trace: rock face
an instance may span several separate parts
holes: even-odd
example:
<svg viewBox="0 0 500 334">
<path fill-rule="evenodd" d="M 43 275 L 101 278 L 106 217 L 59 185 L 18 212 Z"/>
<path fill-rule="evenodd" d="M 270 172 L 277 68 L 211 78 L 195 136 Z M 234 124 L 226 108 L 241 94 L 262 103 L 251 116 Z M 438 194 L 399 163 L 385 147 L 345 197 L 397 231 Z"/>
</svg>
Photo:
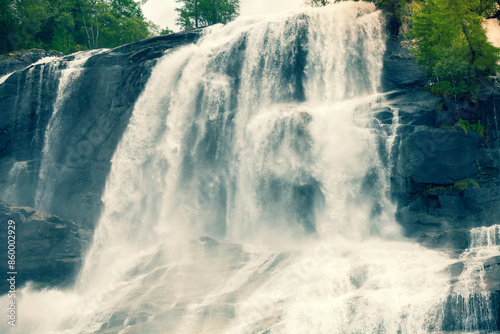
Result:
<svg viewBox="0 0 500 334">
<path fill-rule="evenodd" d="M 28 281 L 34 281 L 36 287 L 63 286 L 73 283 L 74 275 L 82 265 L 82 253 L 90 241 L 92 231 L 79 228 L 75 223 L 61 219 L 48 213 L 34 210 L 30 208 L 10 205 L 0 202 L 0 240 L 2 259 L 0 266 L 3 273 L 16 271 L 16 287 L 20 287 Z M 15 232 L 15 239 L 9 238 L 15 242 L 15 270 L 9 269 L 8 264 L 8 233 L 9 219 L 14 222 L 15 229 L 9 229 Z M 0 285 L 0 290 L 5 294 L 8 290 L 8 282 L 3 278 Z"/>
<path fill-rule="evenodd" d="M 401 43 L 393 39 L 389 39 L 386 44 L 386 52 L 384 58 L 384 68 L 382 80 L 382 87 L 384 91 L 388 91 L 412 88 L 417 88 L 422 87 L 426 84 L 428 80 L 422 68 L 418 66 L 414 59 L 410 54 L 407 49 L 402 46 Z"/>
<path fill-rule="evenodd" d="M 404 228 L 407 236 L 415 239 L 427 246 L 452 249 L 458 252 L 468 247 L 468 232 L 470 228 L 498 224 L 500 216 L 500 141 L 499 137 L 500 121 L 500 84 L 495 81 L 487 85 L 475 100 L 469 99 L 461 101 L 437 97 L 424 89 L 428 82 L 424 72 L 401 44 L 391 39 L 387 45 L 382 83 L 384 91 L 392 91 L 385 102 L 388 108 L 377 112 L 377 117 L 382 124 L 391 125 L 393 113 L 397 113 L 399 122 L 392 152 L 391 192 L 397 207 L 396 219 Z"/>
<path fill-rule="evenodd" d="M 497 107 L 500 107 L 500 96 L 497 91 L 499 87 L 495 84 L 481 94 L 476 102 L 455 102 L 439 98 L 425 91 L 407 92 L 387 101 L 392 110 L 398 111 L 400 123 L 393 151 L 395 162 L 392 174 L 392 193 L 398 205 L 397 219 L 404 227 L 408 236 L 417 239 L 426 245 L 434 247 L 449 247 L 455 249 L 465 249 L 468 245 L 467 233 L 470 228 L 497 224 L 500 216 L 499 157 L 498 122 Z"/>
<path fill-rule="evenodd" d="M 443 306 L 442 330 L 448 332 L 470 332 L 472 328 L 487 332 L 500 330 L 500 260 L 498 256 L 487 255 L 498 247 L 497 231 L 488 236 L 488 246 L 471 245 L 471 228 L 499 225 L 500 211 L 500 146 L 499 131 L 500 85 L 496 82 L 491 83 L 473 100 L 457 101 L 438 97 L 425 90 L 411 90 L 412 86 L 426 83 L 412 68 L 405 74 L 393 56 L 394 49 L 388 48 L 384 85 L 391 90 L 400 90 L 388 96 L 386 109 L 375 111 L 380 123 L 394 127 L 392 114 L 396 113 L 398 117 L 397 131 L 392 149 L 391 193 L 397 207 L 396 219 L 403 227 L 406 235 L 429 247 L 444 249 L 460 258 L 446 270 L 451 278 L 450 294 Z M 465 283 L 468 293 L 463 293 Z"/>
<path fill-rule="evenodd" d="M 68 56 L 49 64 L 36 65 L 14 73 L 0 86 L 0 109 L 2 113 L 0 124 L 0 199 L 6 202 L 39 208 L 87 227 L 93 227 L 100 212 L 102 191 L 110 168 L 112 156 L 130 117 L 134 104 L 145 85 L 156 61 L 168 50 L 187 43 L 192 43 L 199 38 L 200 32 L 194 32 L 157 37 L 105 51 L 91 57 L 84 63 L 82 71 L 72 67 L 75 56 Z M 50 184 L 50 197 L 37 199 L 37 190 L 45 184 Z M 0 68 L 13 68 L 9 59 L 0 60 Z M 45 164 L 58 172 L 45 175 L 41 172 Z M 37 58 L 21 57 L 27 62 Z"/>
</svg>

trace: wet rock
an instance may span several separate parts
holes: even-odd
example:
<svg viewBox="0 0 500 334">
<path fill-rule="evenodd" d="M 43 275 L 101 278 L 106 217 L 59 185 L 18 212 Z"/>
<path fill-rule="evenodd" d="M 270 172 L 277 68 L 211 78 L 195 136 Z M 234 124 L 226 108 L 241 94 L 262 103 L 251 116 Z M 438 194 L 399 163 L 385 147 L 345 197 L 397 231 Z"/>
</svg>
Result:
<svg viewBox="0 0 500 334">
<path fill-rule="evenodd" d="M 484 282 L 486 286 L 489 291 L 495 291 L 500 294 L 500 256 L 495 256 L 485 260 L 484 265 Z"/>
<path fill-rule="evenodd" d="M 12 272 L 17 272 L 16 279 L 16 287 L 19 288 L 28 281 L 32 281 L 36 287 L 65 286 L 71 284 L 83 261 L 82 254 L 90 241 L 92 231 L 81 228 L 71 221 L 64 220 L 45 212 L 35 210 L 31 208 L 12 205 L 0 202 L 0 243 L 3 255 L 0 267 L 3 273 Z M 9 268 L 8 260 L 8 238 L 15 247 L 15 263 L 13 268 Z M 0 288 L 5 294 L 8 290 L 7 280 L 1 280 Z M 13 220 L 14 224 L 9 224 L 9 220 Z M 9 225 L 16 228 L 8 228 Z"/>
<path fill-rule="evenodd" d="M 468 230 L 473 227 L 494 225 L 498 223 L 500 216 L 500 178 L 499 174 L 500 156 L 496 102 L 499 98 L 498 84 L 494 84 L 472 105 L 470 101 L 451 101 L 434 96 L 427 91 L 409 91 L 401 93 L 387 101 L 391 109 L 399 111 L 399 126 L 392 153 L 394 162 L 391 178 L 391 193 L 398 207 L 396 217 L 404 228 L 407 235 L 430 247 L 447 248 L 458 252 L 468 247 Z M 477 131 L 470 128 L 465 129 L 456 122 L 460 119 L 465 120 L 471 125 L 481 125 Z"/>
</svg>

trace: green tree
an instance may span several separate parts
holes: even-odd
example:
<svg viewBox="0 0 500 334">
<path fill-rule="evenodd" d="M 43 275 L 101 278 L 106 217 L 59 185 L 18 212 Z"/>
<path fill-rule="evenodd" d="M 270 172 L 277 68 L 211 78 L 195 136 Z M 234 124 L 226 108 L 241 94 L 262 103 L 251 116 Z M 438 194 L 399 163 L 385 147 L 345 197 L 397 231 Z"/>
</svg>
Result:
<svg viewBox="0 0 500 334">
<path fill-rule="evenodd" d="M 0 0 L 0 28 L 3 53 L 19 49 L 40 48 L 53 49 L 67 53 L 81 50 L 105 47 L 109 48 L 152 36 L 155 32 L 155 26 L 144 18 L 140 4 L 134 0 Z"/>
<path fill-rule="evenodd" d="M 160 35 L 168 35 L 173 33 L 175 32 L 167 27 L 166 27 L 160 31 L 159 34 Z"/>
<path fill-rule="evenodd" d="M 491 45 L 487 40 L 486 33 L 482 25 L 484 15 L 491 10 L 480 0 L 428 0 L 422 4 L 415 3 L 415 13 L 411 35 L 415 40 L 415 46 L 414 53 L 418 61 L 427 71 L 429 75 L 435 77 L 439 87 L 443 88 L 451 95 L 457 97 L 474 91 L 478 88 L 480 76 L 496 73 L 500 50 Z"/>
<path fill-rule="evenodd" d="M 236 18 L 239 14 L 239 0 L 176 0 L 176 2 L 182 4 L 182 7 L 176 9 L 178 16 L 177 22 L 182 28 L 186 30 L 220 23 L 225 24 Z"/>
<path fill-rule="evenodd" d="M 9 51 L 17 49 L 19 44 L 21 43 L 21 39 L 18 33 L 20 29 L 18 22 L 17 15 L 13 0 L 0 0 L 0 47 L 4 54 Z"/>
</svg>

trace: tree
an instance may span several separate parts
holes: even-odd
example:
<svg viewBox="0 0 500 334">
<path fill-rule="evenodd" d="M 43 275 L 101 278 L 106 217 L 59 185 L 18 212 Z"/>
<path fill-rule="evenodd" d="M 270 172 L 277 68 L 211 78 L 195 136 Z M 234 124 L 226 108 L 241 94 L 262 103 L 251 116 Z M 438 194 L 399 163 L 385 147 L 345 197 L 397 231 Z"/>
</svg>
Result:
<svg viewBox="0 0 500 334">
<path fill-rule="evenodd" d="M 154 25 L 145 19 L 139 3 L 134 0 L 0 0 L 0 39 L 4 53 L 15 50 L 33 48 L 48 48 L 68 53 L 81 50 L 105 47 L 109 48 L 149 37 L 154 34 Z"/>
<path fill-rule="evenodd" d="M 166 27 L 160 31 L 159 34 L 160 35 L 168 35 L 173 33 L 174 31 L 170 29 L 167 27 Z"/>
<path fill-rule="evenodd" d="M 185 30 L 211 25 L 219 23 L 225 24 L 236 18 L 239 14 L 239 0 L 176 0 L 177 3 L 181 3 L 182 7 L 176 9 L 178 15 L 177 24 L 179 25 Z"/>
<path fill-rule="evenodd" d="M 11 50 L 15 50 L 21 42 L 18 32 L 20 29 L 17 17 L 16 18 L 17 13 L 14 6 L 14 1 L 10 0 L 0 0 L 0 47 L 4 54 L 5 53 Z"/>
<path fill-rule="evenodd" d="M 496 73 L 498 67 L 497 63 L 500 58 L 500 50 L 496 48 L 487 41 L 486 33 L 482 25 L 484 15 L 491 11 L 488 6 L 484 6 L 485 2 L 480 0 L 428 0 L 422 4 L 415 3 L 415 13 L 411 35 L 415 40 L 414 54 L 421 65 L 426 69 L 428 74 L 434 77 L 438 83 L 438 86 L 447 91 L 447 93 L 456 97 L 475 91 L 479 84 L 479 77 Z"/>
</svg>

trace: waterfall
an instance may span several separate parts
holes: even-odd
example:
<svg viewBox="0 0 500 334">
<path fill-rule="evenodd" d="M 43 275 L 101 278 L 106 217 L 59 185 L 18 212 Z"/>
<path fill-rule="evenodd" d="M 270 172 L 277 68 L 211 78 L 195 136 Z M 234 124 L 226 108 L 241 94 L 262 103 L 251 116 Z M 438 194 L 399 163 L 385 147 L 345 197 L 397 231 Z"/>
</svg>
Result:
<svg viewBox="0 0 500 334">
<path fill-rule="evenodd" d="M 472 331 L 478 328 L 483 328 L 490 331 L 493 331 L 498 328 L 498 309 L 496 310 L 497 314 L 492 306 L 493 296 L 488 288 L 489 280 L 487 276 L 487 267 L 493 267 L 498 266 L 498 258 L 500 255 L 500 225 L 495 225 L 488 227 L 472 228 L 469 234 L 470 245 L 460 256 L 461 264 L 463 268 L 454 285 L 448 298 L 449 323 L 451 328 L 457 330 Z"/>
<path fill-rule="evenodd" d="M 63 58 L 57 57 L 45 57 L 27 67 L 19 78 L 15 106 L 15 133 L 19 142 L 31 142 L 30 147 L 19 153 L 9 172 L 6 185 L 0 192 L 1 198 L 5 201 L 32 206 L 42 210 L 50 211 L 54 189 L 57 183 L 63 176 L 60 172 L 58 157 L 64 139 L 60 135 L 60 129 L 65 120 L 64 115 L 68 113 L 64 110 L 66 100 L 73 90 L 76 81 L 84 70 L 84 65 L 89 58 L 105 51 L 101 49 L 81 52 Z M 42 98 L 52 89 L 52 82 L 56 83 L 57 91 L 55 100 Z M 23 136 L 29 135 L 26 129 L 35 128 L 34 137 L 27 140 Z M 0 78 L 0 84 L 6 81 L 14 72 Z M 46 111 L 50 109 L 51 113 L 47 116 Z M 35 110 L 34 117 L 30 115 Z"/>
<path fill-rule="evenodd" d="M 444 325 L 451 285 L 449 275 L 444 269 L 455 262 L 445 253 L 427 249 L 403 237 L 388 196 L 393 145 L 398 127 L 398 110 L 389 110 L 389 121 L 380 123 L 375 116 L 385 101 L 379 90 L 385 49 L 382 13 L 372 4 L 361 2 L 343 2 L 333 6 L 269 18 L 240 19 L 225 26 L 210 27 L 199 43 L 168 51 L 155 66 L 144 91 L 136 103 L 130 123 L 115 153 L 103 197 L 104 209 L 75 288 L 67 291 L 23 288 L 18 302 L 24 312 L 18 316 L 22 326 L 8 329 L 13 333 L 423 333 L 440 332 Z M 62 75 L 53 114 L 46 130 L 37 207 L 50 206 L 50 181 L 57 176 L 51 166 L 60 107 L 86 59 L 81 53 Z M 471 247 L 491 238 L 477 234 Z"/>
<path fill-rule="evenodd" d="M 58 131 L 60 126 L 61 118 L 59 114 L 64 105 L 65 100 L 71 92 L 72 84 L 80 75 L 87 60 L 94 55 L 104 51 L 104 50 L 81 51 L 73 55 L 73 59 L 69 61 L 62 59 L 61 61 L 66 66 L 61 72 L 58 85 L 57 94 L 52 113 L 45 131 L 40 170 L 38 178 L 39 179 L 34 200 L 34 207 L 41 210 L 49 210 L 52 199 L 53 189 L 57 179 L 61 177 L 57 167 L 56 155 L 59 148 L 58 144 L 61 140 Z"/>
<path fill-rule="evenodd" d="M 26 198 L 33 197 L 34 190 L 31 185 L 36 182 L 37 175 L 35 175 L 36 165 L 34 160 L 29 158 L 27 154 L 30 150 L 34 152 L 33 156 L 38 156 L 37 148 L 41 146 L 42 138 L 44 131 L 42 106 L 46 104 L 42 99 L 42 93 L 46 90 L 50 89 L 46 79 L 57 75 L 56 70 L 60 59 L 56 57 L 47 57 L 41 59 L 21 71 L 25 72 L 22 80 L 18 80 L 17 87 L 17 93 L 15 97 L 15 117 L 14 121 L 16 133 L 20 133 L 18 140 L 21 141 L 25 139 L 21 137 L 28 135 L 25 129 L 36 128 L 31 147 L 24 152 L 20 152 L 17 158 L 20 160 L 13 163 L 8 175 L 7 181 L 0 193 L 2 200 L 16 203 L 20 203 L 24 202 L 28 205 L 34 205 L 34 201 Z M 6 81 L 15 71 L 0 78 L 0 84 Z M 35 115 L 34 119 L 30 116 L 31 110 L 35 110 Z"/>
<path fill-rule="evenodd" d="M 7 80 L 13 73 L 14 72 L 10 73 L 9 73 L 0 77 L 0 84 L 1 84 Z"/>
</svg>

